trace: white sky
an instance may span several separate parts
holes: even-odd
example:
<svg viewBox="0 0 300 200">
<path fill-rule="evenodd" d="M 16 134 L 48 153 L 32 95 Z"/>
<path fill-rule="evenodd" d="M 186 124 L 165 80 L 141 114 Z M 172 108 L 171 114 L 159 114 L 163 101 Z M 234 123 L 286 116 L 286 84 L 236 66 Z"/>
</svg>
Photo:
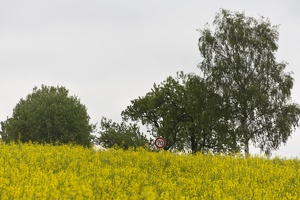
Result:
<svg viewBox="0 0 300 200">
<path fill-rule="evenodd" d="M 197 65 L 201 60 L 197 45 L 199 36 L 197 29 L 202 29 L 207 22 L 211 24 L 216 13 L 221 8 L 228 9 L 232 11 L 245 11 L 246 15 L 257 18 L 261 15 L 270 18 L 272 24 L 280 24 L 279 49 L 277 56 L 278 62 L 283 60 L 289 63 L 287 71 L 293 71 L 295 80 L 292 97 L 295 102 L 300 103 L 300 60 L 299 55 L 300 38 L 300 1 L 294 0 L 283 1 L 239 0 L 191 0 L 187 1 L 171 0 L 150 0 L 146 1 L 136 0 L 45 0 L 41 1 L 33 0 L 2 0 L 0 6 L 0 121 L 4 121 L 7 117 L 11 117 L 13 109 L 20 99 L 31 93 L 34 86 L 40 87 L 42 83 L 49 86 L 64 86 L 69 90 L 71 95 L 77 95 L 88 109 L 92 123 L 100 122 L 102 115 L 117 122 L 121 121 L 120 112 L 130 105 L 130 101 L 149 92 L 154 83 L 161 83 L 168 75 L 175 76 L 177 71 L 200 73 Z M 300 156 L 300 129 L 298 129 L 288 143 L 272 154 L 284 157 L 293 157 Z M 255 153 L 260 152 L 252 147 L 251 152 Z"/>
</svg>

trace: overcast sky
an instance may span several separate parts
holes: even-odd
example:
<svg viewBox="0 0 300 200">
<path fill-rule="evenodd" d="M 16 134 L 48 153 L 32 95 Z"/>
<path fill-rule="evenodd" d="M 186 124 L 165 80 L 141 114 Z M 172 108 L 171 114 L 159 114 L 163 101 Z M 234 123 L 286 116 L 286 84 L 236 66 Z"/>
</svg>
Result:
<svg viewBox="0 0 300 200">
<path fill-rule="evenodd" d="M 236 11 L 245 11 L 246 15 L 257 18 L 261 16 L 268 17 L 273 25 L 280 24 L 279 34 L 279 50 L 277 54 L 277 61 L 287 61 L 289 64 L 286 70 L 294 72 L 294 88 L 292 92 L 292 97 L 294 102 L 300 103 L 300 59 L 299 54 L 300 38 L 300 1 L 294 0 L 283 1 L 276 0 L 268 1 L 254 0 L 250 1 L 240 0 L 191 0 L 187 1 L 171 0 L 78 0 L 26 0 L 0 0 L 0 121 L 4 121 L 7 117 L 11 117 L 13 109 L 20 99 L 31 93 L 34 86 L 39 87 L 43 84 L 50 86 L 63 86 L 69 89 L 70 94 L 78 96 L 86 107 L 93 123 L 99 122 L 102 116 L 109 118 L 117 122 L 121 121 L 120 113 L 129 105 L 131 100 L 144 95 L 151 89 L 154 83 L 160 83 L 168 76 L 175 76 L 177 71 L 200 73 L 197 65 L 201 60 L 197 45 L 199 36 L 197 29 L 202 29 L 207 22 L 211 23 L 220 8 Z M 298 129 L 288 143 L 272 154 L 285 157 L 293 157 L 300 156 L 300 129 Z M 252 153 L 260 152 L 252 148 Z"/>
</svg>

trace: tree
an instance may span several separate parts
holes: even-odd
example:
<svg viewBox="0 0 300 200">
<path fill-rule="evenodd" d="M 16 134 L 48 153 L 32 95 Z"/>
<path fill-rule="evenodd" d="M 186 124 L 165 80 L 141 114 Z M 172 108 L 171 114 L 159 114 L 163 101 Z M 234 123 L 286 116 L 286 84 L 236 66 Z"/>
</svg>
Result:
<svg viewBox="0 0 300 200">
<path fill-rule="evenodd" d="M 163 148 L 168 149 L 172 148 L 183 149 L 185 141 L 183 137 L 179 136 L 180 132 L 180 128 L 179 123 L 185 119 L 183 115 L 184 111 L 182 104 L 184 96 L 184 88 L 177 80 L 172 77 L 168 77 L 162 84 L 154 84 L 152 89 L 145 96 L 131 101 L 132 105 L 128 106 L 122 113 L 123 119 L 126 120 L 130 119 L 134 121 L 139 121 L 151 129 L 149 130 L 154 137 L 163 136 L 167 141 L 167 145 Z"/>
<path fill-rule="evenodd" d="M 140 132 L 139 127 L 135 124 L 127 124 L 124 122 L 119 123 L 121 124 L 116 123 L 111 120 L 104 117 L 101 120 L 101 124 L 99 133 L 100 135 L 101 136 L 96 139 L 96 143 L 97 143 L 104 147 L 109 148 L 114 147 L 112 146 L 117 145 L 120 147 L 124 149 L 128 149 L 130 147 L 144 147 L 148 145 L 149 145 L 149 140 Z"/>
<path fill-rule="evenodd" d="M 29 141 L 41 143 L 45 143 L 62 144 L 72 142 L 80 145 L 89 146 L 91 142 L 91 137 L 90 133 L 92 132 L 94 126 L 89 123 L 89 118 L 86 107 L 84 106 L 76 96 L 69 96 L 67 88 L 61 87 L 49 87 L 42 85 L 41 89 L 35 87 L 32 94 L 29 94 L 25 99 L 21 99 L 14 109 L 12 117 L 1 123 L 2 129 L 2 138 L 5 142 L 16 141 L 27 142 Z"/>
<path fill-rule="evenodd" d="M 271 25 L 270 21 L 262 17 L 258 20 L 239 12 L 232 12 L 222 9 L 217 14 L 213 22 L 215 29 L 213 32 L 207 27 L 200 31 L 199 46 L 200 53 L 204 60 L 198 66 L 203 72 L 205 80 L 209 83 L 212 84 L 216 92 L 221 95 L 225 103 L 230 109 L 231 118 L 239 143 L 243 146 L 245 154 L 249 155 L 249 143 L 252 143 L 263 151 L 268 154 L 273 150 L 278 148 L 281 143 L 286 143 L 292 132 L 298 125 L 300 110 L 299 105 L 291 102 L 291 90 L 293 86 L 293 79 L 290 73 L 285 73 L 286 62 L 277 63 L 275 58 L 275 54 L 278 48 L 277 42 L 279 37 L 278 26 Z"/>
<path fill-rule="evenodd" d="M 187 119 L 184 124 L 187 133 L 187 137 L 190 138 L 190 144 L 193 152 L 200 151 L 206 151 L 230 153 L 235 152 L 239 150 L 236 141 L 236 137 L 231 127 L 232 127 L 228 120 L 230 115 L 226 107 L 223 103 L 223 100 L 205 80 L 199 76 L 193 74 L 183 75 L 183 77 L 185 88 L 185 100 L 184 102 L 185 112 Z"/>
<path fill-rule="evenodd" d="M 235 143 L 232 139 L 225 118 L 222 114 L 226 113 L 221 111 L 222 107 L 222 103 L 215 93 L 209 89 L 208 85 L 206 85 L 200 77 L 192 74 L 187 75 L 180 73 L 177 78 L 169 77 L 161 84 L 154 84 L 153 88 L 143 97 L 131 101 L 132 105 L 128 106 L 122 113 L 123 119 L 126 120 L 130 119 L 134 121 L 139 121 L 145 125 L 150 126 L 150 131 L 154 137 L 163 136 L 167 141 L 166 149 L 170 149 L 175 148 L 181 150 L 184 148 L 190 148 L 193 152 L 210 150 L 217 151 L 231 150 L 235 149 Z"/>
<path fill-rule="evenodd" d="M 165 149 L 175 148 L 182 149 L 184 141 L 177 141 L 183 139 L 178 135 L 180 130 L 178 129 L 180 128 L 178 124 L 183 120 L 183 109 L 182 105 L 183 91 L 183 86 L 180 85 L 177 80 L 169 76 L 166 81 L 162 85 L 158 85 L 154 84 L 153 89 L 144 96 L 137 99 L 131 101 L 132 105 L 128 106 L 122 113 L 122 116 L 125 121 L 129 120 L 138 121 L 147 126 L 149 130 L 154 137 L 163 136 L 167 140 L 167 144 L 165 147 Z"/>
</svg>

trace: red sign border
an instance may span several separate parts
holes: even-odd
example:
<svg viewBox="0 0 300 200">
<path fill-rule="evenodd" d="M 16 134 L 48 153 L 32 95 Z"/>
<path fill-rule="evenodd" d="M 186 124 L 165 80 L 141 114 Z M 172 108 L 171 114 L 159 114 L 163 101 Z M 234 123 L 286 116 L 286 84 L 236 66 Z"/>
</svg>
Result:
<svg viewBox="0 0 300 200">
<path fill-rule="evenodd" d="M 157 148 L 161 149 L 165 147 L 166 146 L 166 142 L 165 138 L 161 137 L 157 137 L 154 142 L 154 144 L 156 147 Z M 159 140 L 160 139 L 164 141 L 164 145 L 161 147 L 160 147 L 156 144 L 157 140 Z"/>
</svg>

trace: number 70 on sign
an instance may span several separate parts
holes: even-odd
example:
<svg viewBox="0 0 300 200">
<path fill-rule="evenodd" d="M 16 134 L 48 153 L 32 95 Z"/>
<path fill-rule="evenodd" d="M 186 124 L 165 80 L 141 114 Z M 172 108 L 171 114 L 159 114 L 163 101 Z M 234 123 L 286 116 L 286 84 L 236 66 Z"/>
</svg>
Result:
<svg viewBox="0 0 300 200">
<path fill-rule="evenodd" d="M 166 140 L 162 137 L 157 137 L 154 142 L 154 145 L 158 148 L 164 148 L 166 145 Z"/>
</svg>

